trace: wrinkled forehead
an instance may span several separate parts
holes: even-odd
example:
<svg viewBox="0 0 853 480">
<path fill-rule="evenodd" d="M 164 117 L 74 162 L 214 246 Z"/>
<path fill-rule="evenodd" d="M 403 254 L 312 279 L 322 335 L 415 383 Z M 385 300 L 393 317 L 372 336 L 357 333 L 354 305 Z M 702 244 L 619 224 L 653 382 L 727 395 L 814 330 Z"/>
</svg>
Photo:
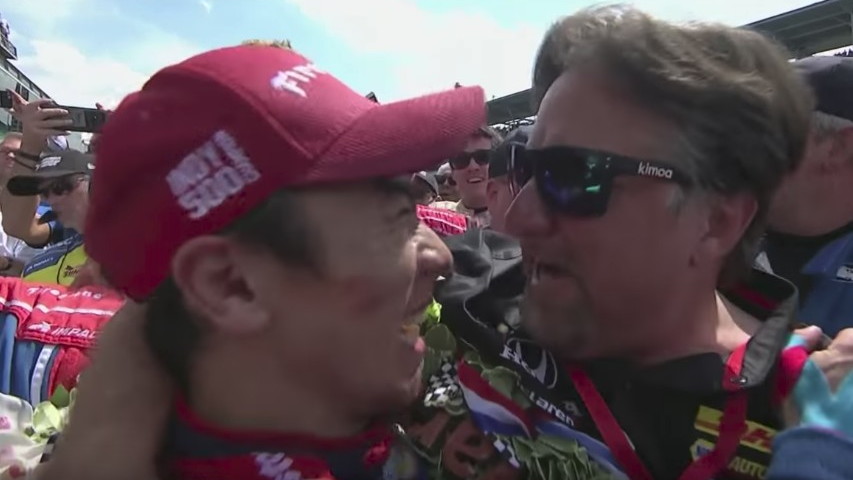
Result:
<svg viewBox="0 0 853 480">
<path fill-rule="evenodd" d="M 678 137 L 679 127 L 647 104 L 639 101 L 617 83 L 609 79 L 600 71 L 581 71 L 565 72 L 551 85 L 541 103 L 536 122 L 528 142 L 528 147 L 537 149 L 555 146 L 573 146 L 605 151 L 642 158 L 661 158 L 670 154 Z"/>
</svg>

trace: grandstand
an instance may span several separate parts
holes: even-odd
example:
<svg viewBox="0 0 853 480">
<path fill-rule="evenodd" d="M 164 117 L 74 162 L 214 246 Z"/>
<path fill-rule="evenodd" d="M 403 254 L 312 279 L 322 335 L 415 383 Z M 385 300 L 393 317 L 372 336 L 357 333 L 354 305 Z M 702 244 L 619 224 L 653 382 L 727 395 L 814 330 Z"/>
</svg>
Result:
<svg viewBox="0 0 853 480">
<path fill-rule="evenodd" d="M 748 24 L 746 27 L 761 31 L 775 38 L 789 48 L 796 58 L 802 58 L 813 54 L 844 47 L 853 44 L 853 0 L 826 0 Z M 509 123 L 516 123 L 521 119 L 527 119 L 535 114 L 530 97 L 530 90 L 525 90 L 488 101 L 489 125 L 499 125 Z"/>
<path fill-rule="evenodd" d="M 47 94 L 19 69 L 12 62 L 17 59 L 17 48 L 6 35 L 0 33 L 0 90 L 13 90 L 29 101 L 38 98 L 50 98 Z M 20 131 L 21 126 L 5 109 L 0 109 L 0 137 L 8 131 Z M 69 146 L 76 149 L 85 150 L 81 134 L 73 131 L 67 138 Z"/>
</svg>

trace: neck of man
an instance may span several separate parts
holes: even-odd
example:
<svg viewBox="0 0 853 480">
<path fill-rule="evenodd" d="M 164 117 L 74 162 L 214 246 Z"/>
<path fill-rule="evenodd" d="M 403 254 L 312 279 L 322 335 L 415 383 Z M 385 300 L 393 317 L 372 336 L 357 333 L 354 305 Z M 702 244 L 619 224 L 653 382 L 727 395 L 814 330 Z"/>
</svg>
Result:
<svg viewBox="0 0 853 480">
<path fill-rule="evenodd" d="M 238 352 L 220 350 L 215 353 L 199 351 L 191 367 L 188 403 L 194 413 L 209 424 L 232 431 L 298 434 L 322 438 L 344 438 L 359 434 L 368 428 L 370 421 L 350 414 L 340 398 L 336 399 L 285 378 L 268 356 L 258 354 L 263 349 L 242 349 Z"/>
<path fill-rule="evenodd" d="M 476 193 L 478 194 L 471 194 L 462 196 L 460 201 L 463 206 L 471 210 L 478 211 L 484 210 L 487 205 L 486 200 L 486 196 L 483 194 Z"/>
<path fill-rule="evenodd" d="M 747 341 L 761 327 L 761 322 L 738 307 L 717 292 L 712 292 L 690 302 L 684 302 L 677 304 L 667 317 L 672 318 L 672 322 L 661 329 L 669 334 L 657 335 L 658 341 L 651 347 L 633 357 L 638 365 L 654 365 L 681 358 L 704 353 L 717 353 L 724 357 Z"/>
<path fill-rule="evenodd" d="M 806 237 L 815 237 L 827 234 L 839 229 L 853 222 L 853 174 L 834 180 L 829 184 L 813 189 L 807 197 L 786 209 L 786 212 L 781 212 L 778 219 L 771 215 L 769 219 L 769 227 L 772 231 L 784 234 Z"/>
</svg>

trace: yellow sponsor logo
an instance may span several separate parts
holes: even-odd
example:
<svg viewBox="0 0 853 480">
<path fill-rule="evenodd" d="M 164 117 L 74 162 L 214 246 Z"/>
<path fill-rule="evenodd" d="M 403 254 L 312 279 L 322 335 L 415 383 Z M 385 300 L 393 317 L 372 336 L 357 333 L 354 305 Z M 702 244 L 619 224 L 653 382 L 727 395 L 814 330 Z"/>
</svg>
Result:
<svg viewBox="0 0 853 480">
<path fill-rule="evenodd" d="M 754 422 L 747 421 L 747 429 L 744 435 L 741 439 L 740 444 L 764 453 L 770 453 L 772 441 L 778 431 Z M 697 430 L 715 436 L 719 436 L 719 429 L 722 412 L 718 410 L 703 406 L 700 406 L 694 425 Z"/>
</svg>

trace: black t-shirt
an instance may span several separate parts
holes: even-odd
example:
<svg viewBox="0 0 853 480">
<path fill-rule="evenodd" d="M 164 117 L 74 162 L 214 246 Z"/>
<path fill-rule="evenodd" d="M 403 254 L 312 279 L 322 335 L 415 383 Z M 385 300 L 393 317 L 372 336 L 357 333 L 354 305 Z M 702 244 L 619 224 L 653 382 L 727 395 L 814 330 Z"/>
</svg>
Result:
<svg viewBox="0 0 853 480">
<path fill-rule="evenodd" d="M 813 277 L 802 273 L 804 267 L 820 250 L 833 241 L 853 231 L 853 221 L 850 224 L 824 235 L 809 237 L 798 236 L 769 231 L 766 236 L 764 249 L 771 267 L 774 273 L 792 282 L 798 289 L 801 300 L 807 297 L 813 285 Z"/>
</svg>

